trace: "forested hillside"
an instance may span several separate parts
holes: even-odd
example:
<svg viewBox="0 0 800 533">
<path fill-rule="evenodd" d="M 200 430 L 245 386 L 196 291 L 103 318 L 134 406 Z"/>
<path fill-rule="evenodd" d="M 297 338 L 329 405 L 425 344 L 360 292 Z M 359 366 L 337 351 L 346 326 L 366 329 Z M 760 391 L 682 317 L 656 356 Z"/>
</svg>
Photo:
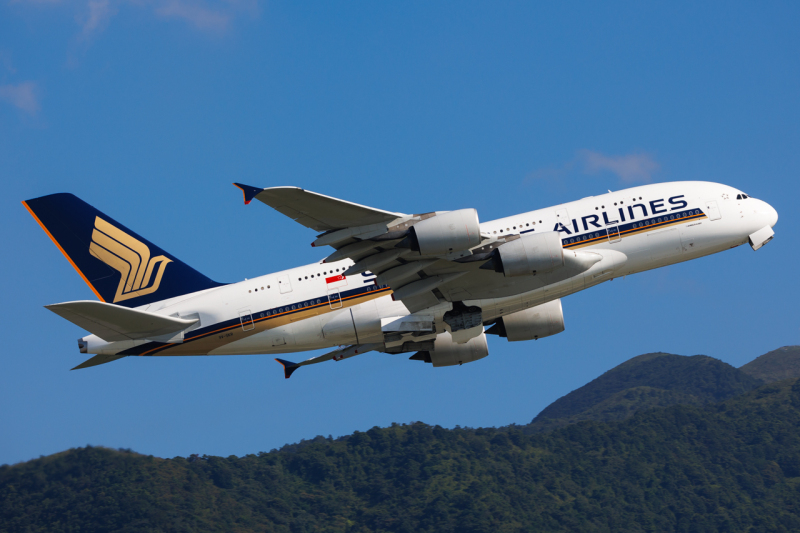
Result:
<svg viewBox="0 0 800 533">
<path fill-rule="evenodd" d="M 800 378 L 800 346 L 786 346 L 765 354 L 746 364 L 741 367 L 742 371 L 766 383 L 788 379 Z"/>
<path fill-rule="evenodd" d="M 663 407 L 680 404 L 697 406 L 720 401 L 736 396 L 763 384 L 761 380 L 717 359 L 701 355 L 689 357 L 664 353 L 651 353 L 635 357 L 606 372 L 598 378 L 557 400 L 541 411 L 525 429 L 529 432 L 544 431 L 586 420 L 605 421 L 622 420 L 641 410 Z"/>
<path fill-rule="evenodd" d="M 787 381 L 764 386 L 720 403 L 703 406 L 682 405 L 640 412 L 619 423 L 583 422 L 549 432 L 527 435 L 517 428 L 447 430 L 420 424 L 376 428 L 335 441 L 321 438 L 277 451 L 242 457 L 216 457 L 161 459 L 99 448 L 76 449 L 14 466 L 0 466 L 0 528 L 4 531 L 259 531 L 302 532 L 348 531 L 449 532 L 586 531 L 800 531 L 800 382 Z"/>
</svg>

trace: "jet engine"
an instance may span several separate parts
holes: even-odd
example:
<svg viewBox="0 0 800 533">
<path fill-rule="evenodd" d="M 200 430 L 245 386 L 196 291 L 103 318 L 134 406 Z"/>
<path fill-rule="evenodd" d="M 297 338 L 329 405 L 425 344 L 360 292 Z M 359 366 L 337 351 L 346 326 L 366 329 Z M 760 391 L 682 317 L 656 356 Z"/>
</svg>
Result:
<svg viewBox="0 0 800 533">
<path fill-rule="evenodd" d="M 488 346 L 485 333 L 479 335 L 462 344 L 455 343 L 448 331 L 438 335 L 433 344 L 433 349 L 418 352 L 409 358 L 412 360 L 421 360 L 425 362 L 430 363 L 435 367 L 449 366 L 472 362 L 485 357 L 488 355 Z"/>
<path fill-rule="evenodd" d="M 502 317 L 490 328 L 485 333 L 494 334 L 507 338 L 509 342 L 519 341 L 534 340 L 563 332 L 565 328 L 561 303 L 558 299 Z"/>
<path fill-rule="evenodd" d="M 529 234 L 503 244 L 493 251 L 490 261 L 485 264 L 480 268 L 502 272 L 505 277 L 514 277 L 526 275 L 534 275 L 546 273 L 565 266 L 576 273 L 584 271 L 603 258 L 599 254 L 588 252 L 563 250 L 561 238 L 559 232 L 544 232 L 537 234 Z"/>
<path fill-rule="evenodd" d="M 421 221 L 409 228 L 409 235 L 396 246 L 408 248 L 418 252 L 422 255 L 444 255 L 456 251 L 466 250 L 478 245 L 481 241 L 479 221 L 477 211 L 472 208 L 440 213 Z"/>
</svg>

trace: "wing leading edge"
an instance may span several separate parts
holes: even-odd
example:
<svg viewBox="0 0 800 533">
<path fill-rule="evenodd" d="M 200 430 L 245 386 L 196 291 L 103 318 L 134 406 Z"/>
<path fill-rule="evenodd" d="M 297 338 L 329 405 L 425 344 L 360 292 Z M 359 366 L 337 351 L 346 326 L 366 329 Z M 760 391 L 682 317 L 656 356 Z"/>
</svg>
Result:
<svg viewBox="0 0 800 533">
<path fill-rule="evenodd" d="M 387 223 L 406 215 L 391 212 L 369 207 L 309 191 L 296 187 L 285 186 L 260 189 L 237 183 L 233 184 L 243 191 L 246 205 L 254 198 L 273 208 L 299 223 L 316 231 L 328 231 L 345 228 L 373 224 Z"/>
</svg>

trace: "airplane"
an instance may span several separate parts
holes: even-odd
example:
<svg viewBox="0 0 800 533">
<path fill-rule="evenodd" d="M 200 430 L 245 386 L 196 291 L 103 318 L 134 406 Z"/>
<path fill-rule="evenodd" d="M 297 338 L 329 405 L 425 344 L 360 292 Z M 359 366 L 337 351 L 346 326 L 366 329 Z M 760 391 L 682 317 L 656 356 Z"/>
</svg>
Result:
<svg viewBox="0 0 800 533">
<path fill-rule="evenodd" d="M 475 208 L 408 214 L 377 209 L 293 187 L 258 188 L 236 183 L 248 205 L 254 198 L 318 233 L 311 246 L 334 250 L 319 262 L 230 284 L 215 282 L 72 194 L 60 193 L 23 201 L 26 208 L 99 299 L 52 304 L 44 307 L 91 333 L 78 340 L 80 353 L 95 355 L 72 370 L 95 366 L 130 356 L 280 354 L 334 348 L 328 352 L 297 363 L 278 358 L 287 380 L 298 368 L 331 360 L 338 361 L 371 351 L 399 354 L 440 367 L 470 363 L 488 356 L 487 334 L 499 335 L 512 342 L 541 339 L 565 331 L 561 298 L 613 279 L 709 255 L 748 243 L 756 251 L 772 239 L 779 214 L 768 204 L 727 185 L 705 182 L 670 182 L 636 187 L 481 223 Z"/>
</svg>

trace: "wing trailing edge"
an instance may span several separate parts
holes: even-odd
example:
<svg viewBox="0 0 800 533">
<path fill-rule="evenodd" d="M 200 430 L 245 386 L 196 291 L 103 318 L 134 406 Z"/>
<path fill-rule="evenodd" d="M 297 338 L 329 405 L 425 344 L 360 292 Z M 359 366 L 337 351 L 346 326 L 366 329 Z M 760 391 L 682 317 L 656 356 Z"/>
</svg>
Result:
<svg viewBox="0 0 800 533">
<path fill-rule="evenodd" d="M 71 369 L 72 370 L 82 369 L 104 364 L 114 361 L 127 356 L 125 355 L 112 355 L 100 354 L 93 357 L 84 362 L 77 366 Z"/>
<path fill-rule="evenodd" d="M 275 360 L 282 365 L 284 369 L 285 379 L 289 379 L 298 368 L 312 364 L 316 364 L 330 360 L 339 361 L 364 353 L 381 349 L 383 345 L 382 343 L 367 343 L 344 347 L 306 360 L 299 363 L 295 363 L 285 360 L 276 358 Z"/>
</svg>

